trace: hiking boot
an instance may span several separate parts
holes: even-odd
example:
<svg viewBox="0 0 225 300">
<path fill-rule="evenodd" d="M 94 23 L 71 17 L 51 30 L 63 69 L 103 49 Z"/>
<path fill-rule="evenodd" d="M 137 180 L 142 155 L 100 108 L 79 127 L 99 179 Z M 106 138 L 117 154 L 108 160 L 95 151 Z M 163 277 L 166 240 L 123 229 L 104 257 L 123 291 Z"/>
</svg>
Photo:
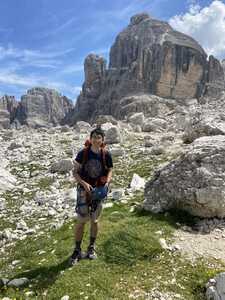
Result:
<svg viewBox="0 0 225 300">
<path fill-rule="evenodd" d="M 78 262 L 82 257 L 81 249 L 74 249 L 73 253 L 69 260 L 69 265 L 72 266 L 73 266 L 78 263 Z"/>
<path fill-rule="evenodd" d="M 91 260 L 97 259 L 97 256 L 94 246 L 89 246 L 86 254 L 86 258 L 90 259 Z"/>
</svg>

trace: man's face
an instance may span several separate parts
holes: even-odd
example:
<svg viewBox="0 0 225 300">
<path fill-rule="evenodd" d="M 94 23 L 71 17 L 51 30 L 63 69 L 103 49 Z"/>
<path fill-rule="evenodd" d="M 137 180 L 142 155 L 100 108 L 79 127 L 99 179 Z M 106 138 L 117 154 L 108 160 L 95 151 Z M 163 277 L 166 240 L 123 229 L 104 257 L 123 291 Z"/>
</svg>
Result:
<svg viewBox="0 0 225 300">
<path fill-rule="evenodd" d="M 91 138 L 91 144 L 96 147 L 100 147 L 103 141 L 103 139 L 102 135 L 94 133 Z"/>
</svg>

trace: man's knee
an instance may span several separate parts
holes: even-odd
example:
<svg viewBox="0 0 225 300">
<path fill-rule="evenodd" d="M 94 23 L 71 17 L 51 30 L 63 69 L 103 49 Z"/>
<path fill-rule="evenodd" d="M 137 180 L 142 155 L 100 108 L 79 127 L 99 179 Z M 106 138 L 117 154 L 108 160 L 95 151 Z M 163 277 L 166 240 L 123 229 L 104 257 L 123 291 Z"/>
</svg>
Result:
<svg viewBox="0 0 225 300">
<path fill-rule="evenodd" d="M 87 222 L 86 220 L 80 220 L 75 224 L 75 228 L 77 228 L 82 229 L 85 225 Z"/>
<path fill-rule="evenodd" d="M 91 226 L 98 226 L 98 219 L 94 219 L 92 220 L 91 221 Z"/>
</svg>

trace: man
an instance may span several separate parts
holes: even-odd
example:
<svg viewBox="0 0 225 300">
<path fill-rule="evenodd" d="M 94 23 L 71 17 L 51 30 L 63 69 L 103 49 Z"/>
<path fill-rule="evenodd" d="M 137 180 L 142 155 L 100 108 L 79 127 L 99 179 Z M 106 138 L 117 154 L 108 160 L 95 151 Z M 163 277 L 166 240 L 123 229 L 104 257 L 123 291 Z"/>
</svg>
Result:
<svg viewBox="0 0 225 300">
<path fill-rule="evenodd" d="M 78 221 L 75 226 L 75 248 L 70 260 L 71 265 L 76 264 L 81 258 L 81 246 L 85 224 L 90 220 L 90 242 L 87 250 L 86 257 L 90 259 L 98 258 L 95 251 L 95 243 L 98 232 L 98 222 L 102 209 L 102 201 L 95 200 L 93 191 L 98 187 L 98 192 L 103 193 L 103 197 L 107 196 L 108 187 L 112 177 L 112 172 L 113 164 L 111 154 L 104 149 L 104 131 L 100 128 L 95 128 L 90 134 L 90 141 L 89 145 L 78 153 L 74 161 L 74 166 L 73 175 L 78 183 L 77 190 L 77 201 L 76 210 L 78 217 Z"/>
</svg>

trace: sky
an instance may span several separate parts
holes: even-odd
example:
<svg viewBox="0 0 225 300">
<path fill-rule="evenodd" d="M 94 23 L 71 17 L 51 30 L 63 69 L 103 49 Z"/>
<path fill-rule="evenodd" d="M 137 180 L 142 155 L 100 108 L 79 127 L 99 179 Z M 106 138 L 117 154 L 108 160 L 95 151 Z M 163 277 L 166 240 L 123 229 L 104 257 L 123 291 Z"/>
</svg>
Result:
<svg viewBox="0 0 225 300">
<path fill-rule="evenodd" d="M 192 36 L 202 45 L 208 55 L 212 54 L 221 60 L 225 57 L 225 1 L 193 0 L 125 0 L 102 1 L 97 0 L 3 0 L 0 3 L 0 95 L 6 94 L 15 96 L 17 100 L 30 88 L 38 86 L 53 88 L 74 101 L 80 92 L 84 78 L 83 62 L 86 56 L 91 53 L 103 55 L 109 63 L 109 50 L 119 32 L 123 30 L 129 23 L 130 17 L 137 13 L 146 12 L 154 18 L 169 22 L 173 28 Z"/>
</svg>

